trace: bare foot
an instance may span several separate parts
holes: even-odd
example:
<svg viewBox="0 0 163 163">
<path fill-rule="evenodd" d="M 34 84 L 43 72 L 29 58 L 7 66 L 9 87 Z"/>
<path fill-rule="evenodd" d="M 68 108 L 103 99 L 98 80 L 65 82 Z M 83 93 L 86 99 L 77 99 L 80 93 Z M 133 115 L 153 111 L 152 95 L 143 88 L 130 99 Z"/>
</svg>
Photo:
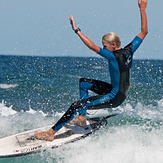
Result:
<svg viewBox="0 0 163 163">
<path fill-rule="evenodd" d="M 34 137 L 41 140 L 53 141 L 54 139 L 55 132 L 52 128 L 50 129 L 49 130 L 37 133 L 34 134 Z"/>
<path fill-rule="evenodd" d="M 76 124 L 82 127 L 85 127 L 86 125 L 86 119 L 85 115 L 79 115 L 78 118 L 74 119 L 69 123 L 72 124 Z"/>
</svg>

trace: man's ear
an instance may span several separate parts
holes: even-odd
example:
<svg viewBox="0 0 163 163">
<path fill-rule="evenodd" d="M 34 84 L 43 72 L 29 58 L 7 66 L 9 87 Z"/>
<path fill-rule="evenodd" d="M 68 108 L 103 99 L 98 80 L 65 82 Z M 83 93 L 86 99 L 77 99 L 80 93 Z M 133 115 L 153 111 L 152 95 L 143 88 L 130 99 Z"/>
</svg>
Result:
<svg viewBox="0 0 163 163">
<path fill-rule="evenodd" d="M 116 43 L 114 41 L 112 44 L 113 48 L 116 48 Z"/>
</svg>

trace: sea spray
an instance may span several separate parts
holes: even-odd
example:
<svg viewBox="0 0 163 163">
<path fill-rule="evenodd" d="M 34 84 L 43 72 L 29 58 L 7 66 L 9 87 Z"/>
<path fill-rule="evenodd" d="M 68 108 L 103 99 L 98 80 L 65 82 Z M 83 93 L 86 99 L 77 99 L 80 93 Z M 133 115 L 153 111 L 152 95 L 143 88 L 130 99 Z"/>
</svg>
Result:
<svg viewBox="0 0 163 163">
<path fill-rule="evenodd" d="M 146 162 L 151 163 L 162 163 L 163 157 L 163 95 L 162 82 L 163 60 L 134 60 L 131 75 L 131 81 L 130 90 L 128 96 L 122 105 L 117 108 L 88 111 L 89 116 L 103 116 L 114 113 L 119 113 L 119 115 L 108 119 L 108 125 L 104 128 L 92 135 L 82 140 L 69 144 L 65 145 L 60 148 L 50 150 L 37 154 L 14 158 L 0 159 L 0 163 L 9 162 L 27 163 L 31 162 L 46 163 L 63 163 L 82 162 L 94 163 L 98 162 L 103 163 L 142 163 Z M 27 57 L 5 56 L 1 56 L 1 62 L 10 62 L 10 64 L 5 64 L 5 71 L 0 69 L 1 76 L 0 81 L 0 138 L 32 129 L 49 125 L 53 126 L 70 106 L 75 101 L 79 100 L 79 78 L 84 77 L 110 82 L 110 77 L 108 71 L 108 66 L 104 59 L 98 58 L 56 57 Z M 89 95 L 95 95 L 91 93 Z"/>
</svg>

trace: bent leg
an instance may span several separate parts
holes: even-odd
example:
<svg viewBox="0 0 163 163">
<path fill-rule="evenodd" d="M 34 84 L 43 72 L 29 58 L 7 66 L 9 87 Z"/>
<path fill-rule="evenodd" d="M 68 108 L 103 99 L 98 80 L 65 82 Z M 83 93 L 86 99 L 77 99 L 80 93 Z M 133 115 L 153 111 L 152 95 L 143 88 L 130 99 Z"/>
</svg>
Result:
<svg viewBox="0 0 163 163">
<path fill-rule="evenodd" d="M 119 91 L 116 95 L 116 96 L 113 97 L 111 94 L 111 93 L 104 96 L 99 97 L 101 96 L 98 97 L 100 98 L 90 97 L 95 99 L 93 100 L 90 99 L 91 102 L 87 103 L 86 105 L 88 110 L 100 109 L 107 108 L 113 108 L 117 107 L 123 103 L 123 102 L 126 98 L 126 96 L 120 92 Z"/>
<path fill-rule="evenodd" d="M 99 95 L 103 95 L 107 94 L 111 92 L 112 88 L 111 84 L 101 81 L 97 80 L 82 78 L 80 80 L 80 86 L 79 84 L 80 92 L 80 100 L 83 100 L 88 99 L 88 91 L 90 90 L 95 93 Z M 87 108 L 88 107 L 83 107 L 85 108 L 79 108 L 78 113 L 79 111 L 79 115 L 86 115 L 87 111 L 86 112 Z M 100 97 L 96 96 L 98 97 L 94 96 L 95 97 L 90 99 L 98 98 Z"/>
<path fill-rule="evenodd" d="M 83 113 L 83 110 L 85 110 L 89 107 L 103 103 L 104 102 L 99 101 L 105 96 L 101 95 L 97 95 L 99 96 L 95 96 L 82 100 L 80 100 L 76 102 L 74 102 L 66 112 L 60 119 L 52 128 L 52 129 L 56 132 L 60 129 L 65 125 L 71 121 L 75 116 L 77 113 L 78 112 L 79 112 L 79 116 L 86 115 L 86 114 L 80 114 L 81 111 Z"/>
<path fill-rule="evenodd" d="M 90 90 L 99 95 L 103 95 L 111 92 L 112 88 L 111 84 L 101 81 L 92 79 L 81 78 L 80 81 L 80 99 L 82 100 L 88 98 L 88 90 Z"/>
</svg>

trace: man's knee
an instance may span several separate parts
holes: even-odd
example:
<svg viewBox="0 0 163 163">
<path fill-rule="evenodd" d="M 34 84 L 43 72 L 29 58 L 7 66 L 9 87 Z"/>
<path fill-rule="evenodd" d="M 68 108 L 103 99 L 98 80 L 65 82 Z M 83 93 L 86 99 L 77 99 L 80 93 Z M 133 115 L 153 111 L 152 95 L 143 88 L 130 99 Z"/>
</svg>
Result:
<svg viewBox="0 0 163 163">
<path fill-rule="evenodd" d="M 87 90 L 91 90 L 89 89 L 91 88 L 93 84 L 92 83 L 88 81 L 89 80 L 85 78 L 81 78 L 80 81 L 80 88 L 87 91 Z"/>
</svg>

